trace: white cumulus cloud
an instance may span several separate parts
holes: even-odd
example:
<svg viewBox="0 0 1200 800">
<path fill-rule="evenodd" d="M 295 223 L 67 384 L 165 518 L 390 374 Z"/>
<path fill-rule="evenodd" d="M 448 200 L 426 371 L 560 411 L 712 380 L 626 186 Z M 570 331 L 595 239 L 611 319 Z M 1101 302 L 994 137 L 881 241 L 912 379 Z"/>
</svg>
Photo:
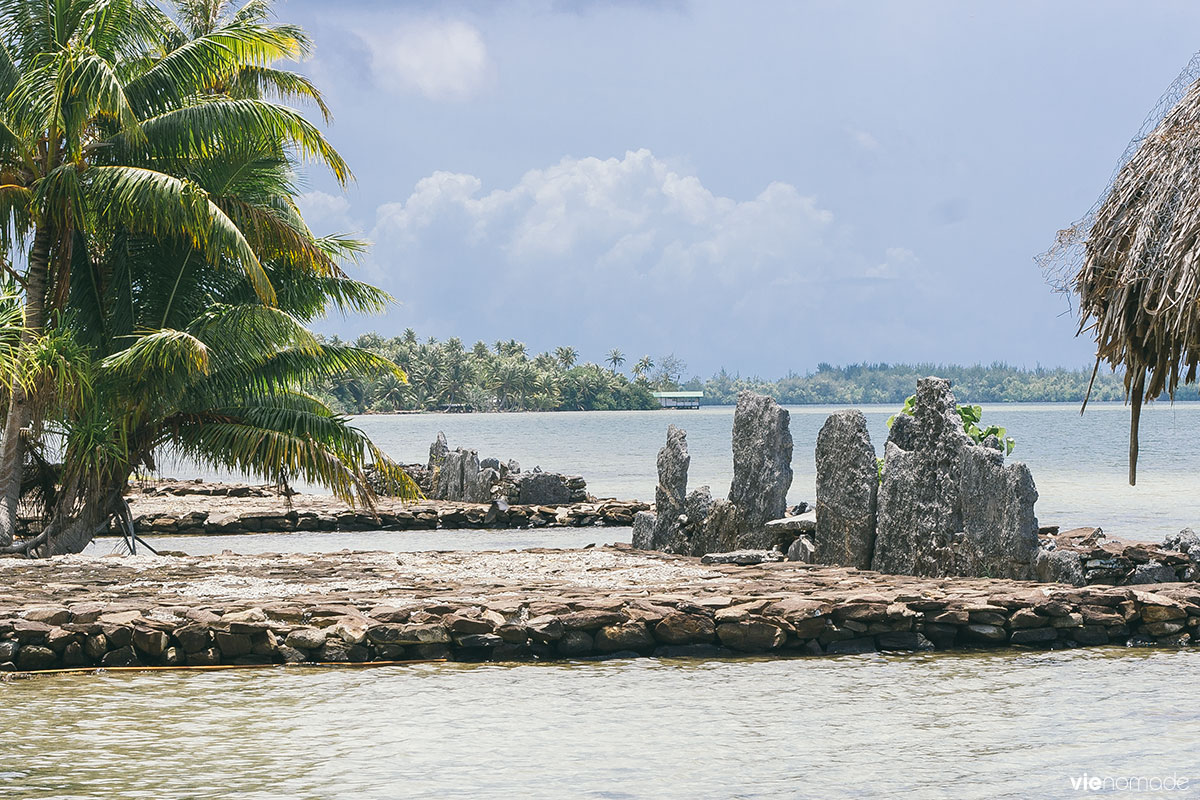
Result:
<svg viewBox="0 0 1200 800">
<path fill-rule="evenodd" d="M 407 200 L 380 206 L 374 237 L 379 241 L 414 243 L 452 225 L 451 236 L 495 248 L 513 267 L 526 268 L 547 262 L 582 269 L 600 260 L 632 274 L 702 275 L 725 280 L 770 266 L 796 271 L 807 267 L 792 257 L 821 253 L 824 233 L 833 226 L 833 214 L 786 183 L 772 183 L 753 199 L 739 201 L 714 195 L 694 176 L 680 175 L 646 149 L 615 158 L 567 158 L 548 168 L 528 171 L 514 187 L 483 193 L 482 181 L 471 175 L 438 172 L 419 181 Z"/>
<path fill-rule="evenodd" d="M 362 227 L 352 219 L 350 212 L 350 202 L 343 196 L 334 195 L 320 191 L 310 191 L 297 197 L 296 202 L 306 223 L 318 235 L 326 235 L 332 233 L 346 233 L 358 230 Z"/>
<path fill-rule="evenodd" d="M 414 20 L 397 27 L 382 31 L 358 31 L 359 35 L 370 48 L 373 74 L 377 84 L 394 91 L 416 92 L 434 100 L 459 100 L 471 97 L 486 83 L 491 71 L 491 64 L 483 37 L 477 28 L 461 20 Z"/>
<path fill-rule="evenodd" d="M 554 340 L 606 347 L 625 341 L 630 348 L 704 349 L 705 357 L 736 365 L 764 337 L 783 338 L 797 348 L 816 348 L 824 340 L 844 339 L 854 328 L 856 315 L 845 312 L 856 304 L 887 304 L 902 298 L 892 278 L 916 263 L 916 255 L 898 245 L 883 254 L 863 252 L 853 231 L 817 200 L 785 182 L 772 182 L 747 198 L 724 197 L 705 186 L 698 175 L 683 174 L 645 148 L 612 158 L 565 158 L 552 166 L 528 171 L 512 186 L 488 189 L 476 175 L 440 171 L 418 181 L 408 198 L 379 206 L 372 232 L 371 274 L 405 302 L 404 324 L 437 335 L 524 337 L 535 348 Z"/>
</svg>

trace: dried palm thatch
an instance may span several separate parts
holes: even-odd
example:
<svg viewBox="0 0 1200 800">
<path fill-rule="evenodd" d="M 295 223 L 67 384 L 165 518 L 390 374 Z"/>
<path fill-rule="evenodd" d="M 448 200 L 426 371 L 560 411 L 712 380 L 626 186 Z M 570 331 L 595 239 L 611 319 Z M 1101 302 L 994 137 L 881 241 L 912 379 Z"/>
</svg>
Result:
<svg viewBox="0 0 1200 800">
<path fill-rule="evenodd" d="M 1096 342 L 1096 370 L 1102 362 L 1124 371 L 1125 394 L 1130 405 L 1129 483 L 1136 484 L 1139 427 L 1142 404 L 1165 393 L 1173 400 L 1179 385 L 1195 383 L 1200 355 L 1200 72 L 1199 54 L 1160 102 L 1126 152 L 1106 194 L 1084 220 L 1060 234 L 1056 246 L 1042 256 L 1042 263 L 1061 288 L 1077 295 L 1080 306 L 1080 333 L 1089 332 Z"/>
</svg>

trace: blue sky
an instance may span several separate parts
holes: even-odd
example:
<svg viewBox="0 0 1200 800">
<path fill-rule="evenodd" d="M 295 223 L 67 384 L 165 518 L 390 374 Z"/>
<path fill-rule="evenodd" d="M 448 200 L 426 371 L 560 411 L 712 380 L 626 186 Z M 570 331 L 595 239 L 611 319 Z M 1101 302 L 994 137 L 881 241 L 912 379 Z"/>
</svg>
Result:
<svg viewBox="0 0 1200 800">
<path fill-rule="evenodd" d="M 310 175 L 302 205 L 314 230 L 359 232 L 374 246 L 356 274 L 391 291 L 401 302 L 382 318 L 328 318 L 319 329 L 346 337 L 371 328 L 392 336 L 411 326 L 422 336 L 523 340 L 535 351 L 569 343 L 593 361 L 615 346 L 630 356 L 676 354 L 702 377 L 720 368 L 772 377 L 826 363 L 925 361 L 1089 365 L 1091 344 L 1077 338 L 1068 301 L 1050 290 L 1032 259 L 1096 202 L 1130 136 L 1200 44 L 1200 4 L 1183 0 L 1011 2 L 687 2 L 417 2 L 285 0 L 279 16 L 303 24 L 317 40 L 316 56 L 301 67 L 323 87 L 336 119 L 327 133 L 356 171 L 357 182 L 344 192 L 321 174 Z"/>
</svg>

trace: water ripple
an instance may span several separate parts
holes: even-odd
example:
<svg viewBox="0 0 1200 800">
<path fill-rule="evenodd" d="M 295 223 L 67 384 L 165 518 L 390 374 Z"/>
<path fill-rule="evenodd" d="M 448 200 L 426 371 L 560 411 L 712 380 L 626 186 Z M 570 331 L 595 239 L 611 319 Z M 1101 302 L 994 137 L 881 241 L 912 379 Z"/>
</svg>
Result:
<svg viewBox="0 0 1200 800">
<path fill-rule="evenodd" d="M 905 657 L 866 656 L 794 660 L 738 659 L 702 662 L 647 660 L 547 665 L 419 665 L 362 670 L 298 669 L 215 673 L 119 674 L 46 678 L 0 685 L 0 723 L 10 743 L 0 790 L 10 798 L 397 798 L 728 798 L 918 796 L 923 798 L 1072 797 L 1071 776 L 1189 774 L 1200 784 L 1193 743 L 1200 740 L 1200 718 L 1187 676 L 1200 668 L 1200 653 L 1105 649 L 1053 653 L 942 654 Z"/>
</svg>

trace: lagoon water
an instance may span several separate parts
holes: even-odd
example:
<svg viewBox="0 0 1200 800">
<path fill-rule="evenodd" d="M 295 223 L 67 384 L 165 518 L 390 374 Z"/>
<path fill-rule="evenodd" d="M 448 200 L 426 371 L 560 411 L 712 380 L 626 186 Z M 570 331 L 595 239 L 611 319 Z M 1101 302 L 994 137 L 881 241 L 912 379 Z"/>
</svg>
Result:
<svg viewBox="0 0 1200 800">
<path fill-rule="evenodd" d="M 1081 418 L 1076 404 L 989 404 L 984 407 L 983 422 L 1005 426 L 1018 443 L 1011 458 L 1029 463 L 1039 491 L 1038 515 L 1041 523 L 1071 527 L 1095 524 L 1113 535 L 1157 541 L 1187 525 L 1200 526 L 1200 402 L 1151 404 L 1143 410 L 1138 486 L 1127 484 L 1128 409 L 1120 403 L 1092 404 Z M 356 423 L 395 458 L 407 463 L 426 460 L 429 446 L 439 430 L 446 432 L 450 445 L 477 449 L 481 455 L 517 459 L 525 470 L 540 464 L 544 469 L 585 475 L 593 495 L 652 500 L 656 481 L 655 460 L 670 423 L 687 430 L 691 463 L 689 487 L 709 484 L 715 496 L 725 496 L 732 476 L 732 407 L 706 407 L 696 411 L 602 412 L 570 412 L 527 414 L 412 415 L 358 417 Z M 814 449 L 819 428 L 836 406 L 789 406 L 794 444 L 792 502 L 812 501 L 815 489 Z M 893 406 L 864 406 L 877 452 L 881 455 Z"/>
<path fill-rule="evenodd" d="M 1029 463 L 1040 495 L 1036 511 L 1042 525 L 1099 526 L 1111 535 L 1156 542 L 1186 526 L 1200 526 L 1200 401 L 1150 404 L 1143 409 L 1138 485 L 1127 484 L 1128 408 L 1118 403 L 1093 403 L 1081 418 L 1077 404 L 989 404 L 984 407 L 983 423 L 1004 425 L 1018 443 L 1010 459 Z M 526 471 L 540 465 L 543 469 L 584 475 L 594 496 L 653 501 L 658 450 L 663 446 L 668 423 L 687 430 L 691 463 L 689 488 L 708 483 L 716 497 L 726 495 L 732 475 L 732 407 L 707 407 L 690 411 L 371 415 L 357 417 L 355 423 L 401 463 L 426 462 L 429 445 L 442 430 L 453 447 L 475 448 L 482 456 L 517 460 Z M 812 501 L 815 490 L 814 444 L 821 425 L 836 406 L 791 406 L 790 411 L 794 446 L 791 502 Z M 892 406 L 864 406 L 876 448 L 882 456 L 889 418 L 897 409 Z M 178 477 L 231 478 L 189 465 L 167 464 L 165 471 Z M 553 547 L 554 531 L 547 531 L 545 543 Z"/>
<path fill-rule="evenodd" d="M 0 729 L 5 731 L 5 757 L 0 763 L 0 790 L 5 798 L 237 798 L 245 800 L 352 798 L 457 798 L 717 800 L 749 798 L 1070 798 L 1088 794 L 1072 787 L 1083 775 L 1113 779 L 1178 777 L 1192 790 L 1115 795 L 1192 797 L 1200 793 L 1200 718 L 1193 690 L 1200 657 L 1197 653 L 1109 649 L 1048 653 L 994 653 L 691 662 L 648 659 L 562 665 L 418 665 L 364 669 L 295 668 L 211 673 L 118 674 L 45 678 L 0 685 Z"/>
<path fill-rule="evenodd" d="M 771 660 L 751 658 L 698 662 L 650 659 L 541 665 L 419 665 L 361 670 L 300 668 L 221 673 L 114 674 L 49 678 L 0 684 L 0 729 L 6 732 L 6 757 L 0 761 L 0 795 L 15 798 L 688 798 L 1068 798 L 1087 794 L 1079 779 L 1188 779 L 1184 789 L 1149 795 L 1200 796 L 1200 716 L 1193 693 L 1200 652 L 1107 648 L 1048 653 L 1012 652 Z M 1082 420 L 1072 405 L 989 405 L 983 419 L 1006 425 L 1019 444 L 1013 456 L 1029 462 L 1040 492 L 1039 516 L 1044 524 L 1099 525 L 1112 534 L 1152 540 L 1200 521 L 1200 404 L 1153 405 L 1144 412 L 1139 486 L 1124 483 L 1128 412 L 1120 405 L 1092 406 Z M 721 495 L 729 485 L 732 408 L 708 408 L 698 411 L 362 417 L 358 422 L 398 460 L 419 461 L 439 429 L 458 445 L 532 466 L 584 474 L 597 495 L 652 498 L 655 456 L 670 421 L 689 430 L 693 486 L 708 482 Z M 457 531 L 152 539 L 159 546 L 182 550 L 499 549 L 628 540 L 628 528 L 560 531 Z M 813 443 L 829 408 L 793 407 L 795 501 L 813 499 Z M 868 408 L 872 434 L 881 450 L 890 408 Z"/>
</svg>

